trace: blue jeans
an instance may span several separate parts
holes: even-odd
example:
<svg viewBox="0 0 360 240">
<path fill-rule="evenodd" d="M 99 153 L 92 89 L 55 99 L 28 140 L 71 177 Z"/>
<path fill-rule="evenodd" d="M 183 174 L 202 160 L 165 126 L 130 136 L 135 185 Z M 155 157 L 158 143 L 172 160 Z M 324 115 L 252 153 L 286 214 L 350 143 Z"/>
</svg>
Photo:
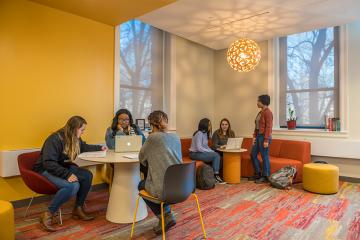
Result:
<svg viewBox="0 0 360 240">
<path fill-rule="evenodd" d="M 90 191 L 93 175 L 89 170 L 77 167 L 77 166 L 72 165 L 68 168 L 73 174 L 77 176 L 79 182 L 69 182 L 65 179 L 60 178 L 49 173 L 49 172 L 45 171 L 41 174 L 45 177 L 56 186 L 59 188 L 54 198 L 50 204 L 48 208 L 51 213 L 55 213 L 59 208 L 63 204 L 69 200 L 72 196 L 77 195 L 76 202 L 76 206 L 83 206 L 88 193 Z"/>
<path fill-rule="evenodd" d="M 189 155 L 190 159 L 195 160 L 200 160 L 207 163 L 211 163 L 215 174 L 219 174 L 220 166 L 220 155 L 216 152 L 190 152 Z"/>
<path fill-rule="evenodd" d="M 263 161 L 262 172 L 262 176 L 269 177 L 270 175 L 270 168 L 269 153 L 269 149 L 271 141 L 271 137 L 268 142 L 269 144 L 268 148 L 264 148 L 263 143 L 264 145 L 264 135 L 261 134 L 256 137 L 256 141 L 254 145 L 252 146 L 251 157 L 252 163 L 255 171 L 255 175 L 260 175 L 261 171 L 260 166 L 260 162 L 258 158 L 258 153 L 260 152 Z"/>
</svg>

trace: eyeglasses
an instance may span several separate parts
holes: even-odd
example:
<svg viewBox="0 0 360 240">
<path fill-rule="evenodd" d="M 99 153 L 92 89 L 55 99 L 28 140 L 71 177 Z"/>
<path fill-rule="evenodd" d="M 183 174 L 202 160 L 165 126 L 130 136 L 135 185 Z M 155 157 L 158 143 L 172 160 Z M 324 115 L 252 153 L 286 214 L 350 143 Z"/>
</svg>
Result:
<svg viewBox="0 0 360 240">
<path fill-rule="evenodd" d="M 118 118 L 118 121 L 123 122 L 129 122 L 131 120 L 129 119 L 124 119 L 120 118 L 119 120 Z"/>
</svg>

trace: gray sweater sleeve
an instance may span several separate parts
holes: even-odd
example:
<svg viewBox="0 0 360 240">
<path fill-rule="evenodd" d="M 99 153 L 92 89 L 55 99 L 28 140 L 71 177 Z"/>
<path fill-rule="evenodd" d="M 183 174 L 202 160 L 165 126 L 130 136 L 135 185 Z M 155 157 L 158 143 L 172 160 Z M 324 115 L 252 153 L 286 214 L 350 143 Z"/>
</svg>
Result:
<svg viewBox="0 0 360 240">
<path fill-rule="evenodd" d="M 145 141 L 145 142 L 142 147 L 139 153 L 139 161 L 142 165 L 147 166 L 147 153 L 148 153 L 151 146 L 150 146 L 149 142 L 151 142 L 151 140 L 148 141 Z M 151 139 L 150 136 L 148 137 Z"/>
</svg>

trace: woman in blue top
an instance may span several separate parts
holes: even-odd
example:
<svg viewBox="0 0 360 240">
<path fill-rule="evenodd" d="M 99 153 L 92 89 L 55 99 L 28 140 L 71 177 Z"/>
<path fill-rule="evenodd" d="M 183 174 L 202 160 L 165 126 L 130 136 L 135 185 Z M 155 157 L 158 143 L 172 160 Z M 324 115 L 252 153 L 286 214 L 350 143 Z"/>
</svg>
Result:
<svg viewBox="0 0 360 240">
<path fill-rule="evenodd" d="M 144 143 L 146 139 L 144 135 L 138 126 L 134 124 L 132 115 L 131 114 L 127 109 L 121 109 L 119 110 L 118 110 L 113 119 L 111 127 L 107 129 L 105 138 L 107 147 L 110 149 L 114 149 L 115 147 L 115 136 L 118 135 L 141 135 L 142 137 L 142 143 Z"/>
<path fill-rule="evenodd" d="M 219 174 L 221 159 L 219 154 L 211 149 L 208 145 L 208 140 L 211 136 L 212 128 L 210 120 L 206 118 L 200 120 L 197 131 L 193 134 L 192 141 L 190 149 L 189 157 L 193 160 L 200 160 L 207 163 L 211 163 L 214 170 L 215 180 L 219 183 L 224 183 Z"/>
<path fill-rule="evenodd" d="M 118 135 L 124 135 L 122 136 L 129 135 L 138 135 L 142 136 L 142 143 L 143 145 L 146 139 L 144 135 L 140 129 L 136 124 L 134 124 L 132 115 L 129 110 L 125 109 L 121 109 L 116 112 L 116 113 L 112 121 L 112 126 L 107 129 L 105 137 L 106 144 L 108 148 L 114 150 L 115 148 L 115 136 Z M 109 184 L 113 183 L 112 182 L 113 172 L 113 164 L 106 164 L 106 174 L 109 178 Z M 146 171 L 144 170 L 142 165 L 140 165 L 140 169 L 146 177 Z"/>
</svg>

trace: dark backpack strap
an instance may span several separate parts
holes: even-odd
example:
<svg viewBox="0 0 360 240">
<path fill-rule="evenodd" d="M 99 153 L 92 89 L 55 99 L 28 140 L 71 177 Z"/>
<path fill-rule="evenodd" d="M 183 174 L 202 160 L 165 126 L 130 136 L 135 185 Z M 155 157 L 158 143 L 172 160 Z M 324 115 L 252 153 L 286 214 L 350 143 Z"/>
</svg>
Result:
<svg viewBox="0 0 360 240">
<path fill-rule="evenodd" d="M 313 163 L 327 164 L 329 164 L 325 161 L 314 161 Z"/>
</svg>

